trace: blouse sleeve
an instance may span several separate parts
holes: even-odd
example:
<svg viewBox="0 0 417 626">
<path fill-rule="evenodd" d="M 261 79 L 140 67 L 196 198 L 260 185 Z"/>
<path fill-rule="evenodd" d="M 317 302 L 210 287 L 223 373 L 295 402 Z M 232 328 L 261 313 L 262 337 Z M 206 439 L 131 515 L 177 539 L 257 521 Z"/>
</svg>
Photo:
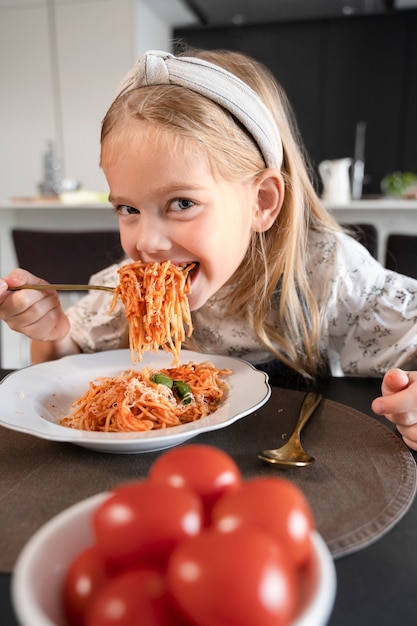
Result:
<svg viewBox="0 0 417 626">
<path fill-rule="evenodd" d="M 77 343 L 82 352 L 89 353 L 128 347 L 128 326 L 123 304 L 119 301 L 110 315 L 109 311 L 113 295 L 109 292 L 92 290 L 66 311 L 71 323 L 70 337 Z M 126 260 L 122 263 L 113 265 L 94 275 L 90 279 L 90 284 L 116 286 L 120 280 L 117 271 Z"/>
<path fill-rule="evenodd" d="M 319 248 L 320 254 L 316 253 L 313 268 L 322 284 L 318 291 L 321 297 L 326 297 L 324 320 L 323 349 L 327 352 L 332 373 L 336 376 L 349 375 L 366 375 L 381 376 L 391 367 L 417 368 L 417 280 L 387 270 L 371 256 L 363 246 L 347 235 L 338 234 L 333 242 L 326 244 L 316 242 L 314 246 Z"/>
</svg>

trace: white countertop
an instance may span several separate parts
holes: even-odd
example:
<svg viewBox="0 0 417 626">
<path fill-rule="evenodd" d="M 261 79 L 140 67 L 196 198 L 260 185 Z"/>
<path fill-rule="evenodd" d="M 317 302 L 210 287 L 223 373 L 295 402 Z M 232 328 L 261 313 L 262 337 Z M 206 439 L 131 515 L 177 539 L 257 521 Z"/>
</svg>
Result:
<svg viewBox="0 0 417 626">
<path fill-rule="evenodd" d="M 58 201 L 55 199 L 50 200 L 46 198 L 35 198 L 31 200 L 22 199 L 16 200 L 0 200 L 0 210 L 21 209 L 34 209 L 38 208 L 47 209 L 62 210 L 86 208 L 91 209 L 104 209 L 113 207 L 109 202 L 82 202 Z M 409 210 L 417 210 L 417 199 L 400 199 L 394 198 L 383 197 L 369 199 L 353 200 L 346 204 L 335 204 L 324 202 L 325 207 L 332 210 L 361 210 L 365 209 L 384 210 L 402 209 Z"/>
<path fill-rule="evenodd" d="M 98 209 L 107 208 L 111 206 L 107 199 L 108 192 L 98 192 L 82 189 L 72 192 L 64 192 L 58 196 L 29 196 L 31 197 L 16 196 L 0 200 L 0 209 L 33 209 L 40 208 L 45 209 L 64 210 L 74 208 L 81 208 Z"/>
<path fill-rule="evenodd" d="M 14 201 L 13 202 L 7 201 L 0 201 L 0 210 L 24 210 L 49 209 L 58 210 L 81 209 L 109 209 L 113 208 L 111 204 L 107 202 L 99 203 L 92 203 L 88 202 L 80 203 L 69 203 L 46 200 L 40 201 L 39 199 L 35 201 L 26 202 Z"/>
<path fill-rule="evenodd" d="M 346 204 L 340 204 L 340 205 L 323 202 L 325 207 L 332 210 L 344 209 L 342 210 L 361 210 L 365 209 L 386 210 L 400 209 L 411 210 L 417 210 L 417 199 L 401 199 L 385 197 L 372 199 L 353 200 Z"/>
</svg>

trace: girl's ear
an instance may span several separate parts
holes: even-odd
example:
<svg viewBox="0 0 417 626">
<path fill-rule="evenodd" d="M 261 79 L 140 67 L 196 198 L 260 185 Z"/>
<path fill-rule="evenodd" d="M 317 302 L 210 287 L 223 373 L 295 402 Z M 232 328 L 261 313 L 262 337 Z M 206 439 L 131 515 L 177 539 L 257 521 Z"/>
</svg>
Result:
<svg viewBox="0 0 417 626">
<path fill-rule="evenodd" d="M 254 183 L 256 196 L 256 204 L 252 220 L 252 230 L 255 232 L 263 232 L 268 230 L 275 221 L 280 211 L 283 202 L 285 190 L 284 182 L 281 174 L 278 169 L 271 168 L 267 168 L 257 177 Z"/>
</svg>

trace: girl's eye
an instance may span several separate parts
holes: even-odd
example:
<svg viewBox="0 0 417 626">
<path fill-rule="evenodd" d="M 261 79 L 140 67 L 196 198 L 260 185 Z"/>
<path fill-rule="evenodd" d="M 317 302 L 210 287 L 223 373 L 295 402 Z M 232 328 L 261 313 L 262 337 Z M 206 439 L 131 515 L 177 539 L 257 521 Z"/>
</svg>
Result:
<svg viewBox="0 0 417 626">
<path fill-rule="evenodd" d="M 194 206 L 194 203 L 190 200 L 182 198 L 179 198 L 174 201 L 173 201 L 171 206 L 174 211 L 182 211 L 190 208 Z"/>
<path fill-rule="evenodd" d="M 128 205 L 120 205 L 116 206 L 116 213 L 119 215 L 126 215 L 139 214 L 139 211 L 133 207 L 132 207 Z"/>
</svg>

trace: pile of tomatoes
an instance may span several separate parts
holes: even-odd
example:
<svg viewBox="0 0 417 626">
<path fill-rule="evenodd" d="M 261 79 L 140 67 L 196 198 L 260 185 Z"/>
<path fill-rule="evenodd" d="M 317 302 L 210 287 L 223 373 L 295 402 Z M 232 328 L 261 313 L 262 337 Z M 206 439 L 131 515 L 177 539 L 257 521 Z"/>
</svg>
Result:
<svg viewBox="0 0 417 626">
<path fill-rule="evenodd" d="M 302 492 L 289 479 L 262 477 L 244 481 L 236 464 L 227 454 L 216 448 L 199 444 L 175 447 L 157 458 L 145 480 L 123 484 L 113 490 L 94 512 L 92 519 L 95 542 L 76 557 L 66 575 L 63 592 L 64 611 L 69 626 L 220 626 L 284 626 L 292 622 L 300 604 L 299 577 L 312 558 L 311 536 L 314 526 L 312 511 Z"/>
</svg>

